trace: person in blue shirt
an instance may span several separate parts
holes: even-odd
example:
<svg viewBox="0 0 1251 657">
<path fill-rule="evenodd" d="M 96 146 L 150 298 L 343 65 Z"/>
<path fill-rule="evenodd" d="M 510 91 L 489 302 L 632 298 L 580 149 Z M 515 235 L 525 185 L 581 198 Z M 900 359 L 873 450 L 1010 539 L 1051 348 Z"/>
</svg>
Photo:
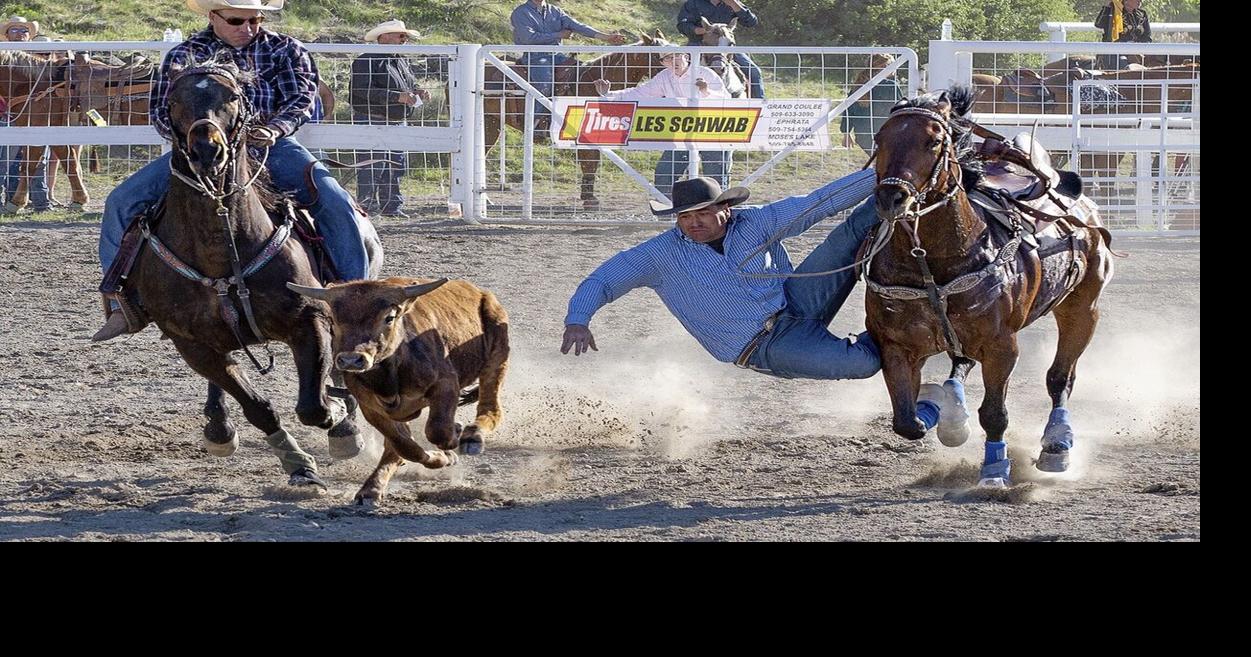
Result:
<svg viewBox="0 0 1251 657">
<path fill-rule="evenodd" d="M 808 194 L 763 205 L 734 208 L 750 196 L 743 186 L 723 191 L 715 179 L 701 177 L 676 183 L 672 208 L 651 202 L 654 214 L 677 214 L 677 226 L 607 260 L 580 284 L 568 304 L 561 353 L 599 351 L 588 323 L 600 308 L 638 287 L 652 288 L 689 333 L 717 360 L 783 378 L 840 379 L 867 378 L 880 371 L 880 352 L 866 331 L 853 339 L 834 336 L 827 327 L 848 296 L 857 279 L 854 269 L 814 277 L 784 277 L 793 273 L 825 272 L 853 264 L 858 248 L 878 220 L 871 195 L 876 185 L 876 171 L 868 169 L 840 178 Z M 865 200 L 796 269 L 779 241 L 762 250 L 771 239 L 797 236 L 827 217 Z"/>
<path fill-rule="evenodd" d="M 601 32 L 576 20 L 559 8 L 543 0 L 527 0 L 512 11 L 510 20 L 515 45 L 543 45 L 560 46 L 563 39 L 571 37 L 575 33 L 591 38 L 598 39 L 614 45 L 623 45 L 626 41 L 625 36 Z M 532 52 L 524 54 L 517 62 L 528 67 L 528 80 L 535 88 L 546 96 L 552 95 L 555 66 L 569 62 L 572 58 L 562 53 L 550 52 Z"/>
</svg>

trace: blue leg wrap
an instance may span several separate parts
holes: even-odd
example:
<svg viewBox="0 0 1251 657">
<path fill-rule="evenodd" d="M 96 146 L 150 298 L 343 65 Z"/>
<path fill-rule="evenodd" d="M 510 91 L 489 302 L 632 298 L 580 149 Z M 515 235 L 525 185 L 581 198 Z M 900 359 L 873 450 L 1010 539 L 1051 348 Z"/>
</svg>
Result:
<svg viewBox="0 0 1251 657">
<path fill-rule="evenodd" d="M 1070 424 L 1068 408 L 1055 408 L 1051 413 L 1042 440 L 1043 446 L 1046 451 L 1057 451 L 1070 450 L 1074 442 L 1073 430 Z"/>
<path fill-rule="evenodd" d="M 937 425 L 940 415 L 940 409 L 936 403 L 929 401 L 921 401 L 917 403 L 916 416 L 923 424 L 927 431 Z"/>
</svg>

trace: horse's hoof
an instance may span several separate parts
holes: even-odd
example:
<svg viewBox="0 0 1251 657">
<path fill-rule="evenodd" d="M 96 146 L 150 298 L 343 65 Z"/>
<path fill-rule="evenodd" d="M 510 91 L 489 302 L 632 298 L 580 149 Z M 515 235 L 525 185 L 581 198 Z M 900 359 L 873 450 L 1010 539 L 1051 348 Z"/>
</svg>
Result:
<svg viewBox="0 0 1251 657">
<path fill-rule="evenodd" d="M 468 456 L 476 456 L 481 455 L 485 448 L 484 441 L 484 436 L 480 428 L 476 425 L 471 425 L 461 434 L 458 449 L 459 453 Z"/>
<path fill-rule="evenodd" d="M 239 445 L 236 428 L 228 424 L 222 429 L 214 429 L 222 425 L 209 425 L 205 427 L 203 443 L 206 450 L 210 455 L 217 457 L 227 457 L 235 453 Z M 214 440 L 214 438 L 221 438 L 224 440 Z"/>
<path fill-rule="evenodd" d="M 1066 472 L 1070 465 L 1070 452 L 1066 450 L 1051 452 L 1043 450 L 1040 454 L 1036 464 L 1036 468 L 1041 471 L 1055 473 L 1059 473 Z"/>
<path fill-rule="evenodd" d="M 452 450 L 442 450 L 448 462 L 444 467 L 449 467 L 457 465 L 459 460 L 456 451 Z"/>
<path fill-rule="evenodd" d="M 11 202 L 6 202 L 3 207 L 3 213 L 8 214 L 14 214 L 18 212 L 22 207 L 16 205 Z"/>
<path fill-rule="evenodd" d="M 328 450 L 331 457 L 337 460 L 344 460 L 352 458 L 360 454 L 364 445 L 363 437 L 353 424 L 353 432 L 336 435 L 333 429 L 328 435 Z"/>
<path fill-rule="evenodd" d="M 324 489 L 328 489 L 328 484 L 314 471 L 307 467 L 303 467 L 290 474 L 288 484 L 297 487 L 318 486 Z"/>
<path fill-rule="evenodd" d="M 582 199 L 583 209 L 586 210 L 598 210 L 601 208 L 601 204 L 599 200 L 594 197 Z"/>
<path fill-rule="evenodd" d="M 1011 461 L 1006 455 L 1006 447 L 999 443 L 993 446 L 1000 458 L 993 461 L 985 462 L 981 468 L 978 488 L 1007 488 L 1010 484 Z"/>
<path fill-rule="evenodd" d="M 1009 483 L 1007 479 L 1002 477 L 987 477 L 979 479 L 977 486 L 978 488 L 989 489 L 1005 489 L 1009 487 Z"/>
<path fill-rule="evenodd" d="M 380 501 L 377 497 L 369 496 L 364 496 L 358 493 L 353 501 L 353 505 L 361 508 L 365 510 L 374 510 L 379 506 Z"/>
<path fill-rule="evenodd" d="M 77 202 L 73 202 L 69 204 L 68 209 L 75 212 L 80 212 L 84 211 L 84 204 Z"/>
</svg>

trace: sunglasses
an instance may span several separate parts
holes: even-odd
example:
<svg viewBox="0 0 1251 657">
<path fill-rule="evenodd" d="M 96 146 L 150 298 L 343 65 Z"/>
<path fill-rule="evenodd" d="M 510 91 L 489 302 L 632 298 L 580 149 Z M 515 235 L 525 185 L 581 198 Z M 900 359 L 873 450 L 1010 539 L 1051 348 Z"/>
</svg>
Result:
<svg viewBox="0 0 1251 657">
<path fill-rule="evenodd" d="M 28 28 L 18 28 L 14 28 L 10 28 L 7 32 L 9 33 L 28 34 L 31 32 Z"/>
<path fill-rule="evenodd" d="M 217 14 L 218 18 L 222 20 L 231 26 L 240 26 L 246 23 L 253 26 L 259 25 L 265 21 L 265 15 L 260 15 L 249 18 L 230 17 L 228 18 Z"/>
</svg>

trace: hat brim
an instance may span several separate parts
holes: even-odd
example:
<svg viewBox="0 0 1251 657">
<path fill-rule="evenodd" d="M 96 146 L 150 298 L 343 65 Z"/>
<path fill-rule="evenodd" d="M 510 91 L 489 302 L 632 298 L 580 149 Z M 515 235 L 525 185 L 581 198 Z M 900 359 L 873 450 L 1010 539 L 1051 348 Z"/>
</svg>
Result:
<svg viewBox="0 0 1251 657">
<path fill-rule="evenodd" d="M 282 10 L 285 4 L 285 0 L 268 0 L 266 4 L 258 4 L 263 0 L 257 0 L 257 4 L 253 6 L 233 6 L 219 1 L 211 0 L 204 0 L 204 2 L 211 6 L 205 6 L 201 4 L 201 0 L 185 0 L 186 6 L 194 12 L 205 16 L 209 15 L 212 11 L 234 9 L 265 11 L 278 11 Z"/>
<path fill-rule="evenodd" d="M 421 39 L 422 35 L 418 31 L 409 29 L 403 30 L 387 30 L 375 33 L 374 31 L 371 31 L 365 35 L 364 40 L 368 42 L 377 42 L 379 38 L 383 35 L 391 33 L 406 33 L 411 39 Z"/>
<path fill-rule="evenodd" d="M 749 188 L 741 187 L 731 187 L 714 199 L 678 207 L 664 204 L 654 200 L 649 201 L 653 215 L 658 216 L 675 215 L 680 213 L 702 209 L 715 204 L 726 203 L 732 206 L 742 203 L 750 197 Z"/>
</svg>

